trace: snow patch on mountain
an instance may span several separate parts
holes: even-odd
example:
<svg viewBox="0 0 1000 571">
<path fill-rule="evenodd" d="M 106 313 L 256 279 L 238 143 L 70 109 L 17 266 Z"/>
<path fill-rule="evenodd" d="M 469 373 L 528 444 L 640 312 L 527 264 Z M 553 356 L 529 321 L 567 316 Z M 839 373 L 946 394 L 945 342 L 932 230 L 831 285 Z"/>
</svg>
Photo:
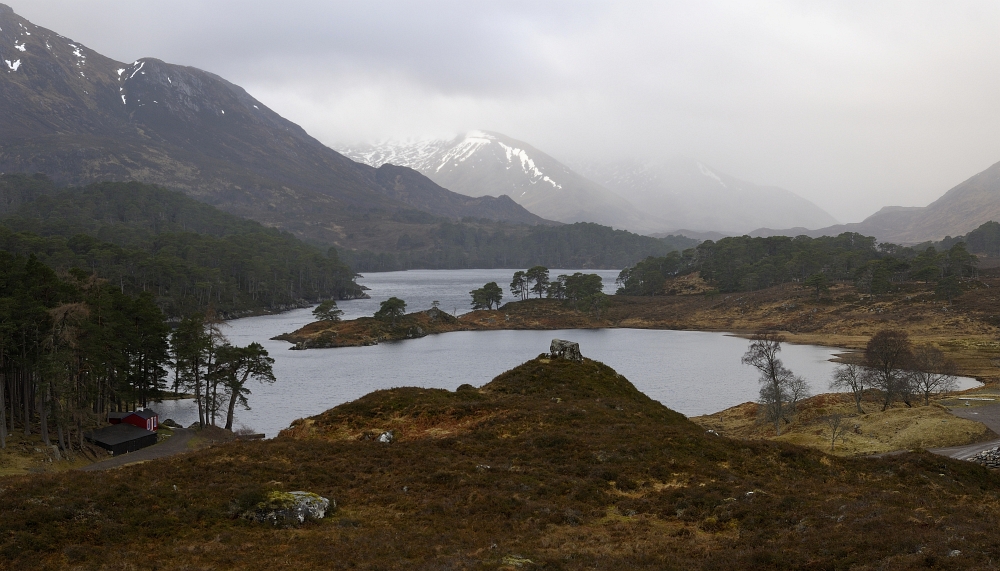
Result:
<svg viewBox="0 0 1000 571">
<path fill-rule="evenodd" d="M 448 139 L 430 139 L 385 141 L 375 144 L 337 149 L 350 158 L 377 168 L 385 163 L 408 167 L 422 172 L 439 174 L 450 169 L 458 168 L 467 161 L 496 145 L 500 148 L 509 168 L 513 166 L 518 167 L 527 177 L 527 182 L 533 185 L 539 182 L 547 183 L 556 189 L 562 189 L 561 185 L 546 173 L 526 149 L 500 141 L 496 135 L 481 131 L 471 131 L 464 136 Z"/>
<path fill-rule="evenodd" d="M 555 188 L 561 189 L 563 187 L 542 172 L 524 150 L 509 146 L 501 142 L 497 142 L 505 151 L 508 162 L 512 162 L 514 158 L 519 159 L 523 171 L 531 177 L 531 183 L 534 184 L 540 180 L 549 183 Z"/>
<path fill-rule="evenodd" d="M 11 60 L 3 60 L 11 71 L 17 71 L 18 69 L 21 65 L 21 60 L 19 59 L 12 62 Z"/>
<path fill-rule="evenodd" d="M 703 164 L 698 161 L 697 165 L 701 173 L 705 176 L 715 180 L 725 188 L 727 188 L 726 183 L 721 179 L 719 175 L 714 172 Z"/>
<path fill-rule="evenodd" d="M 482 135 L 481 133 L 475 132 L 469 134 L 461 143 L 446 151 L 439 160 L 439 164 L 434 172 L 440 172 L 442 168 L 452 164 L 456 166 L 471 157 L 482 147 L 491 144 L 492 139 Z"/>
</svg>

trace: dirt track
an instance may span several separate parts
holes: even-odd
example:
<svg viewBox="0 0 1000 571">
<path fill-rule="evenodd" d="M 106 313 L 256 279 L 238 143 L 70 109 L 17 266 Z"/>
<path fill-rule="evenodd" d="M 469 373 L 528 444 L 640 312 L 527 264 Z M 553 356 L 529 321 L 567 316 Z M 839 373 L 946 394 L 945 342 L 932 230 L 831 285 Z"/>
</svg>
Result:
<svg viewBox="0 0 1000 571">
<path fill-rule="evenodd" d="M 955 407 L 948 410 L 957 417 L 980 422 L 998 434 L 1000 434 L 1000 403 L 982 406 L 970 407 Z M 1000 446 L 1000 439 L 986 442 L 945 448 L 930 449 L 931 452 L 957 459 L 967 459 L 982 451 Z"/>
<path fill-rule="evenodd" d="M 130 464 L 163 458 L 183 453 L 189 451 L 188 443 L 196 432 L 190 429 L 179 428 L 173 430 L 174 434 L 168 439 L 155 445 L 144 448 L 140 450 L 91 464 L 82 468 L 81 471 L 94 471 L 111 469 Z"/>
</svg>

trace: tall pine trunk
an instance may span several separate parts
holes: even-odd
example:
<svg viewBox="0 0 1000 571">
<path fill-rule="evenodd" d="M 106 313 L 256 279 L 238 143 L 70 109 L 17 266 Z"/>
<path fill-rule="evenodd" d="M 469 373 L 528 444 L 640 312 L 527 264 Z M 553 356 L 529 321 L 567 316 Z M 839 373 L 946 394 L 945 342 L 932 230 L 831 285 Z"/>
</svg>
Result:
<svg viewBox="0 0 1000 571">
<path fill-rule="evenodd" d="M 235 407 L 239 394 L 239 388 L 234 388 L 231 396 L 228 408 L 227 418 L 225 428 L 227 430 L 232 430 L 232 428 L 234 417 L 234 411 Z"/>
<path fill-rule="evenodd" d="M 6 417 L 5 390 L 6 392 L 6 374 L 0 372 L 0 448 L 6 449 L 7 430 Z M 0 359 L 0 366 L 2 366 L 2 359 Z"/>
<path fill-rule="evenodd" d="M 195 378 L 195 398 L 198 407 L 199 423 L 199 428 L 204 428 L 205 424 L 205 412 L 201 392 L 201 381 L 196 361 Z"/>
<path fill-rule="evenodd" d="M 23 433 L 26 437 L 31 435 L 30 426 L 31 417 L 30 414 L 30 406 L 33 399 L 31 398 L 30 375 L 22 371 L 21 373 L 23 389 L 22 388 L 23 411 Z"/>
<path fill-rule="evenodd" d="M 11 379 L 6 383 L 10 388 L 10 431 L 9 431 L 12 435 L 15 431 L 15 420 L 16 416 L 15 411 L 15 401 L 16 401 L 14 392 L 15 388 L 15 383 L 13 379 Z"/>
<path fill-rule="evenodd" d="M 38 400 L 39 401 L 39 405 L 38 409 L 40 421 L 40 429 L 43 441 L 47 447 L 51 447 L 48 426 L 48 410 L 49 406 L 48 391 L 48 387 L 46 386 L 42 394 Z"/>
</svg>

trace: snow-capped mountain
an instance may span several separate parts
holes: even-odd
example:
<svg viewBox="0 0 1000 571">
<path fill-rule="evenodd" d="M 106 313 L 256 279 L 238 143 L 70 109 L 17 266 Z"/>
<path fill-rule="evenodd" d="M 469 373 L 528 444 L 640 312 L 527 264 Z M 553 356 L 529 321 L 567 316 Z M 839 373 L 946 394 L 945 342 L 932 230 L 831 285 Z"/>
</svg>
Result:
<svg viewBox="0 0 1000 571">
<path fill-rule="evenodd" d="M 732 177 L 695 160 L 676 158 L 656 161 L 630 161 L 606 164 L 580 164 L 575 167 L 581 174 L 602 185 L 665 221 L 664 232 L 684 228 L 697 231 L 715 231 L 741 234 L 763 227 L 789 227 L 822 228 L 836 223 L 834 218 L 820 207 L 790 191 L 777 187 L 761 186 Z"/>
<path fill-rule="evenodd" d="M 433 140 L 384 143 L 337 149 L 346 156 L 375 167 L 388 163 L 413 168 L 443 187 L 468 196 L 507 195 L 533 213 L 544 218 L 564 222 L 594 222 L 635 231 L 649 232 L 663 229 L 663 222 L 644 214 L 619 195 L 581 176 L 552 157 L 525 143 L 497 133 L 474 131 L 450 140 Z"/>
</svg>

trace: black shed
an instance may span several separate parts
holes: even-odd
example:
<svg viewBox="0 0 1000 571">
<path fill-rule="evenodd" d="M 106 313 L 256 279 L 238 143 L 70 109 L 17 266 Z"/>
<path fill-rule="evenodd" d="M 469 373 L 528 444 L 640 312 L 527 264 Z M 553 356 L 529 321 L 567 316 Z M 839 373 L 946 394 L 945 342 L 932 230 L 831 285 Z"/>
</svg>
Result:
<svg viewBox="0 0 1000 571">
<path fill-rule="evenodd" d="M 86 433 L 85 438 L 94 444 L 111 452 L 113 456 L 135 451 L 157 443 L 157 433 L 125 423 L 113 425 Z"/>
</svg>

